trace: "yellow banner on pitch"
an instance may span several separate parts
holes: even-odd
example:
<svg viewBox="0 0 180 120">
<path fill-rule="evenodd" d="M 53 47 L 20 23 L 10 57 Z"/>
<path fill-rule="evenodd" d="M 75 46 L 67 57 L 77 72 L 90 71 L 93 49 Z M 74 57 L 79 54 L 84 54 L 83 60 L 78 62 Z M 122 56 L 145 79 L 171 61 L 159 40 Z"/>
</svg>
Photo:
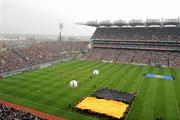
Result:
<svg viewBox="0 0 180 120">
<path fill-rule="evenodd" d="M 90 110 L 97 113 L 105 114 L 109 116 L 111 116 L 117 118 L 122 118 L 124 113 L 129 105 L 122 102 L 112 100 L 100 99 L 93 97 L 86 97 L 85 99 L 80 102 L 80 103 L 76 105 L 76 109 L 77 108 L 84 110 Z"/>
</svg>

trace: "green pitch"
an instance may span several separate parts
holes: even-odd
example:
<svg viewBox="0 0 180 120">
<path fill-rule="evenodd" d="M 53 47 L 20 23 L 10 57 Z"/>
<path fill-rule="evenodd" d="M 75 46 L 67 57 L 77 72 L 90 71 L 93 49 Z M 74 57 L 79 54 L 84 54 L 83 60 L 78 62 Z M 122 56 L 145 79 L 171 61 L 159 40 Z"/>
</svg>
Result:
<svg viewBox="0 0 180 120">
<path fill-rule="evenodd" d="M 70 61 L 63 63 L 54 65 L 47 68 L 36 70 L 5 78 L 0 81 L 0 99 L 7 100 L 7 101 L 21 105 L 41 111 L 52 114 L 71 120 L 95 120 L 104 119 L 97 117 L 77 112 L 69 109 L 69 104 L 73 104 L 83 96 L 88 96 L 97 89 L 103 87 L 108 87 L 114 89 L 121 90 L 129 92 L 136 92 L 137 96 L 131 108 L 127 117 L 127 120 L 153 120 L 157 117 L 161 117 L 165 120 L 180 120 L 180 69 L 166 68 L 165 69 L 145 66 L 118 64 L 103 63 L 88 61 Z M 171 75 L 175 76 L 176 80 L 172 81 L 166 80 L 161 79 L 149 78 L 143 76 L 144 73 L 149 73 Z M 69 82 L 74 79 L 78 81 L 78 87 L 74 89 L 70 88 Z M 100 75 L 89 79 L 93 72 L 91 71 L 96 68 L 100 70 Z M 97 86 L 94 90 L 94 83 Z"/>
</svg>

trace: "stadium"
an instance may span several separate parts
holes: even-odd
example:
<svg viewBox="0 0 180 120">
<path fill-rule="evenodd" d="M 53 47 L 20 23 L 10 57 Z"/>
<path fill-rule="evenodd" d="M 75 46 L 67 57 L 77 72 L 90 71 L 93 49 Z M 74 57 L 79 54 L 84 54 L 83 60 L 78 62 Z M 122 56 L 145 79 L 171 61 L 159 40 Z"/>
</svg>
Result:
<svg viewBox="0 0 180 120">
<path fill-rule="evenodd" d="M 25 46 L 17 46 L 15 47 L 9 46 L 5 43 L 1 43 L 0 56 L 0 118 L 3 120 L 25 119 L 32 120 L 62 120 L 66 119 L 71 120 L 107 120 L 111 119 L 130 120 L 180 120 L 180 43 L 180 19 L 166 19 L 162 20 L 156 19 L 148 19 L 144 21 L 137 19 L 133 19 L 128 22 L 123 20 L 119 20 L 112 22 L 108 21 L 89 21 L 85 23 L 78 23 L 78 24 L 96 28 L 89 41 L 56 41 L 34 42 Z"/>
</svg>

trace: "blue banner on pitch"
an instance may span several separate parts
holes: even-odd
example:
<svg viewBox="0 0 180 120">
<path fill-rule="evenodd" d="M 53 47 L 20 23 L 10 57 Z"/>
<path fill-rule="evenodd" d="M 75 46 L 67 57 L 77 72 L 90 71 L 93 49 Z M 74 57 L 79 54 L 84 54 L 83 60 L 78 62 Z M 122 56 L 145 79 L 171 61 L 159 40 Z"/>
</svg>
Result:
<svg viewBox="0 0 180 120">
<path fill-rule="evenodd" d="M 164 75 L 150 74 L 144 74 L 144 76 L 154 78 L 159 78 L 169 80 L 173 80 L 176 79 L 172 76 L 168 75 Z"/>
</svg>

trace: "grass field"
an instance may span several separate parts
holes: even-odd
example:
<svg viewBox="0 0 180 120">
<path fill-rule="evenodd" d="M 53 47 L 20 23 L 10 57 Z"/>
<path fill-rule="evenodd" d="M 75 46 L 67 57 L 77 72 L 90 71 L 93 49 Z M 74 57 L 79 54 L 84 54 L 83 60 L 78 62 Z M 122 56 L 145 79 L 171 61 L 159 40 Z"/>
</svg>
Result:
<svg viewBox="0 0 180 120">
<path fill-rule="evenodd" d="M 69 109 L 68 106 L 69 104 L 73 104 L 83 96 L 89 96 L 94 90 L 94 84 L 96 84 L 96 89 L 103 87 L 108 87 L 114 89 L 137 93 L 137 96 L 131 108 L 127 117 L 127 120 L 154 120 L 158 116 L 162 116 L 163 120 L 180 120 L 180 69 L 168 68 L 157 68 L 153 67 L 132 65 L 118 64 L 103 63 L 88 61 L 71 61 L 63 63 L 54 65 L 47 68 L 32 71 L 5 78 L 0 81 L 0 99 L 6 100 L 13 103 L 21 105 L 41 111 L 59 116 L 65 118 L 69 120 L 88 120 L 95 119 L 93 120 L 105 119 L 77 112 Z M 175 76 L 176 80 L 172 81 L 166 80 L 161 79 L 149 78 L 143 76 L 144 73 L 149 73 L 171 75 Z M 80 85 L 75 89 L 70 88 L 69 83 L 72 79 L 76 79 Z M 100 75 L 95 77 L 90 81 L 90 75 L 92 75 L 92 70 L 96 68 L 100 69 Z"/>
</svg>

